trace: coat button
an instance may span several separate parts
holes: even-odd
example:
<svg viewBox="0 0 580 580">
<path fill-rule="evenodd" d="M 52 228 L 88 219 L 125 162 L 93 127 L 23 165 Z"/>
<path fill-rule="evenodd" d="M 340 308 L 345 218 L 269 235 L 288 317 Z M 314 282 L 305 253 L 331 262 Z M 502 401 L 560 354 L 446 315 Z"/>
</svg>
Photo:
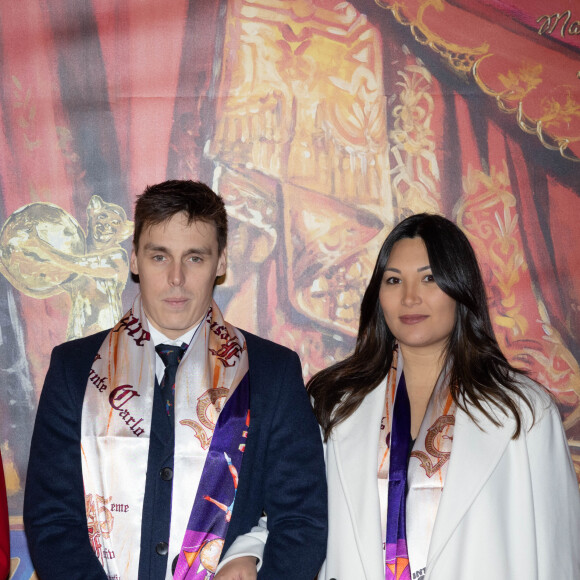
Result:
<svg viewBox="0 0 580 580">
<path fill-rule="evenodd" d="M 170 467 L 165 467 L 160 470 L 160 474 L 161 478 L 165 481 L 170 481 L 173 477 L 173 471 Z"/>
<path fill-rule="evenodd" d="M 178 562 L 179 554 L 174 558 L 174 559 L 172 563 L 172 575 L 176 574 L 175 573 L 176 567 Z"/>
<path fill-rule="evenodd" d="M 167 543 L 162 541 L 157 544 L 155 549 L 157 554 L 161 556 L 166 556 L 168 553 L 168 545 Z"/>
</svg>

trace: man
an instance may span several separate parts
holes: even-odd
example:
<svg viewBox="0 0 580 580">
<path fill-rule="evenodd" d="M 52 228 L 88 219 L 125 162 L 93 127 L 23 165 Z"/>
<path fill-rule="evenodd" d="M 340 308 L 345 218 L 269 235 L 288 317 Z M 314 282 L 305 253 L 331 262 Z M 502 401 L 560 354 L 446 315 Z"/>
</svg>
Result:
<svg viewBox="0 0 580 580">
<path fill-rule="evenodd" d="M 147 188 L 137 201 L 131 271 L 139 280 L 141 292 L 130 310 L 112 330 L 60 345 L 54 351 L 39 404 L 32 442 L 23 515 L 32 559 L 40 580 L 81 578 L 85 580 L 208 579 L 226 580 L 261 578 L 312 580 L 324 559 L 326 536 L 326 484 L 319 431 L 303 385 L 298 357 L 290 350 L 237 329 L 225 321 L 212 298 L 215 280 L 226 273 L 227 217 L 222 199 L 204 184 L 188 181 L 169 181 Z"/>
</svg>

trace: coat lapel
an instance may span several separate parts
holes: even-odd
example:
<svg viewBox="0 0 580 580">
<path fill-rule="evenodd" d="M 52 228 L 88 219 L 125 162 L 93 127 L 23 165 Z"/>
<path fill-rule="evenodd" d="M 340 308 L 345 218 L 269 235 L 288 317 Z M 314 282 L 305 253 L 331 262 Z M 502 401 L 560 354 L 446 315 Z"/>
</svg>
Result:
<svg viewBox="0 0 580 580">
<path fill-rule="evenodd" d="M 339 475 L 350 513 L 358 550 L 365 569 L 366 578 L 384 577 L 384 564 L 382 556 L 382 542 L 377 478 L 378 468 L 378 446 L 381 420 L 384 412 L 386 385 L 386 379 L 368 395 L 352 415 L 336 428 L 333 438 L 333 444 Z"/>
<path fill-rule="evenodd" d="M 458 407 L 456 414 L 456 420 L 453 439 L 453 445 L 443 493 L 440 502 L 430 544 L 427 562 L 427 570 L 432 571 L 433 567 L 452 534 L 466 514 L 473 502 L 499 462 L 512 436 L 515 424 L 513 418 L 500 417 L 504 428 L 498 428 L 479 412 L 474 414 L 480 427 Z"/>
</svg>

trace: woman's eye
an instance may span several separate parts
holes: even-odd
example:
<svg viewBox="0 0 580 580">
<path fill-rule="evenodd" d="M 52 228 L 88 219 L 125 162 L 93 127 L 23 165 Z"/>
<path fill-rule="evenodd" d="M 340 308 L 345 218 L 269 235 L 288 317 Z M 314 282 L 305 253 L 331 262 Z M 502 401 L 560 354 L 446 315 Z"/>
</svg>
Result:
<svg viewBox="0 0 580 580">
<path fill-rule="evenodd" d="M 425 282 L 435 282 L 435 278 L 434 278 L 433 274 L 429 274 L 425 276 L 424 279 Z"/>
<path fill-rule="evenodd" d="M 388 277 L 385 281 L 386 284 L 391 285 L 398 284 L 400 281 L 400 279 L 396 277 L 392 276 L 390 277 Z"/>
</svg>

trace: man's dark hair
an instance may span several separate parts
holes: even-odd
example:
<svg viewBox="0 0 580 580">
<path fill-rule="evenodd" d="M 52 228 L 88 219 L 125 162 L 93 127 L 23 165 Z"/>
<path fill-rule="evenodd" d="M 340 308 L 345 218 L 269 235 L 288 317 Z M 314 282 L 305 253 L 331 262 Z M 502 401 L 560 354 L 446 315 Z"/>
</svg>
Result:
<svg viewBox="0 0 580 580">
<path fill-rule="evenodd" d="M 226 210 L 223 199 L 204 183 L 190 180 L 169 180 L 158 184 L 147 187 L 137 199 L 135 206 L 135 222 L 133 242 L 137 253 L 141 233 L 145 228 L 160 224 L 171 219 L 175 214 L 183 213 L 187 216 L 188 225 L 195 221 L 201 221 L 215 225 L 217 231 L 218 251 L 220 255 L 227 244 L 228 223 Z"/>
</svg>

